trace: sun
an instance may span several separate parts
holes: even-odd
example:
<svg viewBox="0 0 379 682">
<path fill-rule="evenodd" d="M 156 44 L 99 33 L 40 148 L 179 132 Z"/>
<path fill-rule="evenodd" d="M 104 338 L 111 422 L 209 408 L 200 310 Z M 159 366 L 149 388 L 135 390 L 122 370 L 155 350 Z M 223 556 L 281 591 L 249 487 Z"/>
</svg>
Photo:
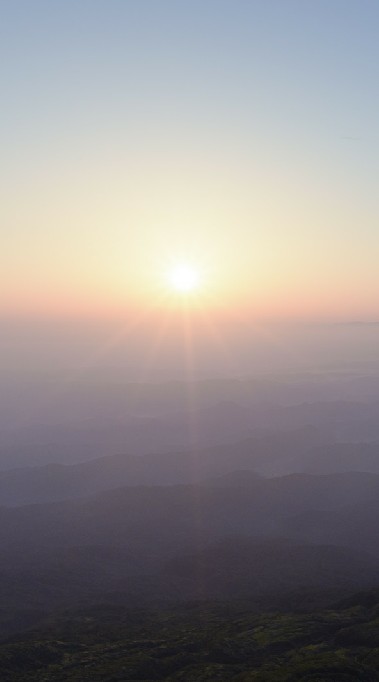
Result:
<svg viewBox="0 0 379 682">
<path fill-rule="evenodd" d="M 177 264 L 169 273 L 168 278 L 171 288 L 180 293 L 184 294 L 188 294 L 195 291 L 200 286 L 200 275 L 196 268 L 187 264 Z"/>
</svg>

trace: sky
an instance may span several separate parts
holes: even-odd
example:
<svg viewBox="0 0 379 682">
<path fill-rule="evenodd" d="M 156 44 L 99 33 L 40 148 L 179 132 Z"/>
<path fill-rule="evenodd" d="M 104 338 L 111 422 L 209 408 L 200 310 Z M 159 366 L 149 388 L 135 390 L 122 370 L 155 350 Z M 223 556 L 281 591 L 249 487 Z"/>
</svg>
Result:
<svg viewBox="0 0 379 682">
<path fill-rule="evenodd" d="M 0 0 L 0 78 L 2 98 L 0 135 L 1 251 L 0 318 L 25 319 L 87 317 L 157 314 L 176 306 L 178 295 L 168 289 L 167 273 L 179 263 L 191 263 L 202 276 L 199 291 L 191 297 L 191 307 L 229 319 L 235 315 L 248 319 L 367 321 L 379 319 L 379 196 L 377 190 L 379 163 L 379 4 L 374 0 L 61 0 Z"/>
</svg>

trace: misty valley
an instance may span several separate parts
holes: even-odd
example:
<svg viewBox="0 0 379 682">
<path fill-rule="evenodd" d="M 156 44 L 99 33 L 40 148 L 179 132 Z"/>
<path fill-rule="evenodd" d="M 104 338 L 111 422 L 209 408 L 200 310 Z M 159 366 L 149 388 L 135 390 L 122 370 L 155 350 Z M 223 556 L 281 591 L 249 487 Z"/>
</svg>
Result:
<svg viewBox="0 0 379 682">
<path fill-rule="evenodd" d="M 39 418 L 11 428 L 8 414 L 1 424 L 0 473 L 0 635 L 1 680 L 379 680 L 379 375 L 362 367 L 343 371 L 262 375 L 246 379 L 181 381 L 145 384 L 88 381 L 65 392 L 54 389 L 55 399 L 39 412 Z M 51 391 L 51 383 L 35 385 L 36 394 Z M 23 392 L 16 380 L 12 390 Z"/>
</svg>

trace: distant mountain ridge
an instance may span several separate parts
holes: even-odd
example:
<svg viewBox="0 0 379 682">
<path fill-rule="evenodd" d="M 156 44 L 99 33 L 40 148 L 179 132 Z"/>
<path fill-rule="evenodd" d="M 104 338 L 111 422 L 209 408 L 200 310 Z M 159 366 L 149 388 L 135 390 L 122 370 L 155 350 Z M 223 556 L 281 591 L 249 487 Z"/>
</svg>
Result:
<svg viewBox="0 0 379 682">
<path fill-rule="evenodd" d="M 194 448 L 201 449 L 261 435 L 268 431 L 286 432 L 313 426 L 318 429 L 325 442 L 362 442 L 379 441 L 379 402 L 357 402 L 349 401 L 305 402 L 288 405 L 267 401 L 239 402 L 224 397 L 213 403 L 203 405 L 199 396 L 199 407 L 190 410 L 179 401 L 170 410 L 130 412 L 122 401 L 116 405 L 113 414 L 104 406 L 104 413 L 86 415 L 80 419 L 80 405 L 75 416 L 65 420 L 63 411 L 59 418 L 42 423 L 36 423 L 16 429 L 4 428 L 0 429 L 0 470 L 18 467 L 41 465 L 51 463 L 78 463 L 106 455 L 115 455 L 125 451 L 134 454 L 147 454 L 155 452 L 172 452 Z M 96 413 L 100 408 L 95 405 L 92 410 Z"/>
<path fill-rule="evenodd" d="M 73 465 L 51 464 L 39 467 L 29 467 L 0 472 L 0 504 L 12 506 L 77 498 L 124 485 L 174 485 L 180 483 L 195 483 L 240 469 L 245 469 L 266 475 L 271 475 L 293 470 L 291 462 L 305 456 L 308 449 L 324 442 L 315 428 L 310 427 L 293 432 L 271 433 L 225 445 L 221 445 L 197 451 L 157 453 L 135 456 L 124 454 L 104 457 Z"/>
<path fill-rule="evenodd" d="M 127 487 L 115 489 L 82 499 L 12 508 L 0 507 L 0 542 L 4 546 L 105 545 L 136 547 L 147 545 L 151 547 L 179 547 L 212 541 L 231 534 L 266 537 L 290 537 L 306 542 L 313 537 L 307 520 L 313 515 L 324 515 L 328 522 L 324 532 L 315 539 L 318 544 L 326 542 L 360 547 L 375 554 L 379 551 L 376 544 L 377 526 L 376 516 L 379 510 L 379 476 L 365 473 L 346 473 L 324 476 L 298 474 L 268 479 L 252 477 L 249 485 L 221 486 L 217 484 Z M 356 519 L 356 534 L 351 543 L 346 541 L 346 529 L 351 523 L 351 517 Z M 359 534 L 360 519 L 364 520 L 367 528 Z M 372 513 L 372 523 L 368 522 Z"/>
</svg>

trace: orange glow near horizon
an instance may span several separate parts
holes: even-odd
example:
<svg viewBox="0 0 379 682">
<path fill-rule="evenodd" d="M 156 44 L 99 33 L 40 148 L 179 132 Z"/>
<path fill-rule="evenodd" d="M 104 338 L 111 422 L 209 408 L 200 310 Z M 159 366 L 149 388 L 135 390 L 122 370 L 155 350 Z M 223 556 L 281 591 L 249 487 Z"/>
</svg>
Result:
<svg viewBox="0 0 379 682">
<path fill-rule="evenodd" d="M 245 317 L 250 323 L 258 319 L 298 320 L 327 319 L 341 320 L 375 318 L 377 305 L 374 288 L 368 290 L 364 280 L 353 280 L 348 284 L 331 277 L 315 278 L 307 269 L 288 271 L 286 264 L 276 261 L 259 263 L 256 253 L 246 255 L 257 263 L 249 269 L 238 263 L 234 251 L 225 247 L 212 250 L 205 242 L 196 249 L 190 244 L 173 245 L 173 254 L 188 254 L 188 259 L 169 257 L 160 256 L 152 258 L 147 249 L 143 258 L 140 252 L 133 263 L 123 258 L 122 266 L 112 269 L 111 259 L 100 260 L 101 268 L 93 267 L 89 262 L 74 263 L 75 272 L 66 271 L 64 279 L 51 265 L 48 276 L 43 271 L 39 277 L 9 281 L 10 286 L 0 291 L 0 316 L 70 318 L 116 318 L 145 316 L 152 320 L 157 319 L 166 312 L 174 318 L 185 308 L 192 315 L 194 324 L 199 314 L 211 316 L 222 324 L 229 324 L 231 320 Z"/>
</svg>

